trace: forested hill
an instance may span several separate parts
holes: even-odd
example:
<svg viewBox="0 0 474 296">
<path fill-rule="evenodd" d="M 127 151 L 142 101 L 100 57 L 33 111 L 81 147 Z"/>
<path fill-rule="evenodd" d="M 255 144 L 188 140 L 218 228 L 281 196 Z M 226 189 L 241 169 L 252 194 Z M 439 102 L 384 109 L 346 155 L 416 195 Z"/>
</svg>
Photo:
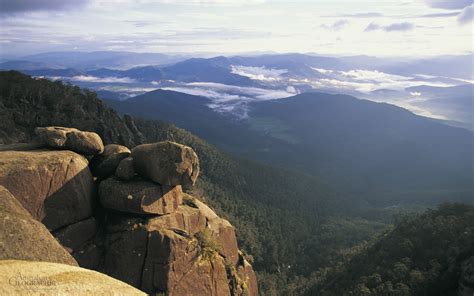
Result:
<svg viewBox="0 0 474 296">
<path fill-rule="evenodd" d="M 253 265 L 257 271 L 262 291 L 267 291 L 267 295 L 278 295 L 295 286 L 290 283 L 308 276 L 311 271 L 332 265 L 338 258 L 339 251 L 367 239 L 386 225 L 357 218 L 329 218 L 332 212 L 344 217 L 344 212 L 354 208 L 351 203 L 332 194 L 315 178 L 299 173 L 276 169 L 251 162 L 237 160 L 227 156 L 191 133 L 164 122 L 121 117 L 101 102 L 93 92 L 57 81 L 53 82 L 45 79 L 35 79 L 17 72 L 0 72 L 0 119 L 2 126 L 0 133 L 0 143 L 6 144 L 32 140 L 34 127 L 58 125 L 97 132 L 106 143 L 119 143 L 131 147 L 141 143 L 171 140 L 191 146 L 200 157 L 202 172 L 195 194 L 200 194 L 223 216 L 229 219 L 236 228 L 239 244 L 255 261 Z"/>
<path fill-rule="evenodd" d="M 161 90 L 156 90 L 124 101 L 110 100 L 105 102 L 120 113 L 152 119 L 162 119 L 188 130 L 230 154 L 273 166 L 300 171 L 326 181 L 332 189 L 352 198 L 379 206 L 392 206 L 400 203 L 409 204 L 415 202 L 434 205 L 446 201 L 466 202 L 472 199 L 474 192 L 472 172 L 472 153 L 474 142 L 474 133 L 464 129 L 447 126 L 393 105 L 358 99 L 352 96 L 310 92 L 282 99 L 257 101 L 247 104 L 248 117 L 238 120 L 226 113 L 220 113 L 210 108 L 211 103 L 208 98 Z"/>
<path fill-rule="evenodd" d="M 326 280 L 313 288 L 307 295 L 323 295 L 327 296 L 346 295 L 379 295 L 428 296 L 473 295 L 474 291 L 474 206 L 458 204 L 443 204 L 436 210 L 430 210 L 419 217 L 407 218 L 397 224 L 394 229 L 384 234 L 374 243 L 365 249 L 337 271 L 329 275 Z"/>
</svg>

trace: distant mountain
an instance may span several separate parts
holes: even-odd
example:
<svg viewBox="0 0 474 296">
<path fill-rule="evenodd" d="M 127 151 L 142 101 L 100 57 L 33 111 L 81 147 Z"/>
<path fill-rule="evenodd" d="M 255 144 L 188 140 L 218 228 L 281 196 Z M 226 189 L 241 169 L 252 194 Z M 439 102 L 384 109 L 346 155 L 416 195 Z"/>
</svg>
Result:
<svg viewBox="0 0 474 296">
<path fill-rule="evenodd" d="M 197 134 L 206 139 L 212 140 L 212 143 L 230 152 L 238 152 L 246 146 L 238 141 L 243 140 L 253 142 L 262 141 L 263 138 L 260 132 L 250 130 L 243 122 L 234 120 L 225 115 L 214 111 L 209 106 L 212 102 L 209 98 L 185 94 L 173 91 L 157 90 L 122 101 L 106 99 L 109 98 L 104 94 L 104 102 L 119 112 L 125 114 L 131 114 L 136 117 L 152 119 L 158 119 L 166 121 Z M 267 139 L 272 142 L 272 139 L 268 138 Z"/>
<path fill-rule="evenodd" d="M 137 67 L 123 71 L 111 71 L 107 69 L 103 69 L 89 72 L 90 75 L 101 77 L 107 76 L 128 77 L 144 82 L 149 81 L 170 80 L 182 82 L 214 82 L 226 84 L 243 86 L 256 85 L 256 83 L 247 77 L 231 73 L 230 68 L 231 63 L 229 59 L 225 57 L 216 57 L 211 59 L 195 58 L 189 59 L 172 65 L 160 67 L 153 66 Z"/>
<path fill-rule="evenodd" d="M 3 70 L 18 70 L 22 71 L 43 70 L 51 70 L 62 69 L 64 68 L 60 66 L 55 64 L 51 64 L 43 62 L 38 62 L 23 60 L 12 60 L 1 63 L 0 64 L 0 69 Z"/>
<path fill-rule="evenodd" d="M 146 53 L 124 52 L 108 51 L 86 52 L 77 52 L 50 52 L 25 56 L 21 58 L 27 61 L 57 64 L 67 68 L 75 68 L 81 70 L 87 70 L 108 67 L 106 68 L 126 69 L 140 65 L 162 65 L 176 62 L 184 59 L 184 57 L 176 55 L 169 55 L 157 53 Z"/>
<path fill-rule="evenodd" d="M 186 59 L 180 56 L 164 56 L 160 54 L 144 54 L 121 52 L 67 52 L 63 53 L 49 53 L 25 57 L 34 61 L 6 64 L 8 69 L 18 69 L 29 75 L 42 76 L 69 81 L 80 86 L 100 91 L 113 91 L 122 99 L 160 88 L 209 97 L 214 100 L 214 109 L 241 118 L 247 116 L 248 102 L 287 97 L 300 93 L 316 91 L 334 94 L 346 94 L 378 102 L 385 102 L 406 108 L 417 114 L 443 120 L 445 124 L 453 124 L 472 129 L 472 118 L 460 104 L 459 95 L 450 95 L 440 100 L 435 95 L 419 96 L 417 92 L 408 89 L 420 86 L 436 87 L 435 91 L 441 91 L 440 87 L 452 87 L 465 84 L 472 79 L 470 63 L 473 55 L 453 56 L 444 56 L 422 59 L 381 58 L 367 56 L 328 57 L 311 54 L 271 54 L 252 56 L 239 56 Z M 53 61 L 59 63 L 59 67 L 47 67 Z M 463 100 L 470 99 L 465 96 Z"/>
<path fill-rule="evenodd" d="M 284 99 L 250 103 L 249 118 L 241 121 L 217 114 L 208 107 L 209 101 L 205 98 L 163 91 L 156 91 L 111 105 L 120 112 L 147 118 L 161 118 L 190 130 L 212 143 L 233 154 L 278 166 L 298 170 L 327 180 L 334 188 L 376 204 L 391 204 L 399 202 L 437 202 L 447 198 L 451 200 L 471 200 L 474 193 L 472 171 L 472 152 L 474 140 L 473 133 L 463 129 L 448 127 L 395 106 L 358 99 L 349 96 L 318 93 L 307 93 Z"/>
<path fill-rule="evenodd" d="M 437 114 L 443 115 L 448 118 L 456 118 L 459 125 L 460 124 L 467 129 L 474 130 L 474 116 L 473 112 L 474 108 L 474 84 L 464 84 L 451 87 L 437 87 L 424 85 L 407 88 L 406 91 L 416 95 L 422 99 L 417 105 L 428 108 Z"/>
<path fill-rule="evenodd" d="M 249 125 L 254 128 L 288 141 L 287 151 L 267 147 L 266 153 L 258 153 L 258 157 L 274 164 L 298 166 L 308 172 L 339 178 L 345 176 L 351 192 L 359 192 L 371 195 L 373 202 L 379 201 L 385 196 L 397 193 L 399 200 L 407 200 L 427 194 L 433 190 L 440 192 L 447 191 L 452 198 L 456 195 L 465 199 L 471 199 L 474 193 L 472 169 L 472 156 L 474 137 L 472 132 L 435 123 L 426 118 L 417 116 L 406 110 L 392 105 L 361 100 L 348 96 L 317 93 L 306 93 L 291 98 L 253 103 L 249 115 Z"/>
<path fill-rule="evenodd" d="M 468 79 L 472 80 L 474 78 L 474 74 L 472 70 L 472 66 L 473 54 L 466 54 L 468 55 L 448 56 L 440 56 L 428 58 L 416 59 L 401 61 L 396 62 L 398 63 L 393 63 L 380 68 L 381 71 L 403 75 L 412 74 L 420 74 Z"/>
</svg>

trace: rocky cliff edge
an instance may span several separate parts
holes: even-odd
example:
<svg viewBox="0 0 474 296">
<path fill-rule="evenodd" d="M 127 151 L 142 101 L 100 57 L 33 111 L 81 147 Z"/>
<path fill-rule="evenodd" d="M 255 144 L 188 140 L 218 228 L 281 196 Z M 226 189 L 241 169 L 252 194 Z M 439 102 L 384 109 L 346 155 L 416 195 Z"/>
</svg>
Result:
<svg viewBox="0 0 474 296">
<path fill-rule="evenodd" d="M 0 146 L 0 224 L 0 268 L 7 268 L 9 273 L 31 271 L 38 266 L 60 278 L 56 275 L 64 268 L 80 274 L 78 270 L 58 266 L 66 264 L 99 271 L 149 294 L 186 295 L 258 295 L 257 280 L 252 267 L 238 247 L 233 226 L 198 199 L 184 192 L 193 187 L 199 175 L 199 158 L 190 147 L 169 141 L 136 146 L 131 150 L 124 146 L 112 144 L 104 146 L 100 137 L 95 133 L 60 127 L 41 127 L 36 129 L 37 143 Z M 111 293 L 122 284 L 111 284 Z M 72 287 L 78 283 L 69 282 L 63 288 Z M 98 273 L 87 273 L 88 277 L 95 278 Z M 91 285 L 87 291 L 100 292 Z M 40 264 L 47 261 L 54 265 Z"/>
</svg>

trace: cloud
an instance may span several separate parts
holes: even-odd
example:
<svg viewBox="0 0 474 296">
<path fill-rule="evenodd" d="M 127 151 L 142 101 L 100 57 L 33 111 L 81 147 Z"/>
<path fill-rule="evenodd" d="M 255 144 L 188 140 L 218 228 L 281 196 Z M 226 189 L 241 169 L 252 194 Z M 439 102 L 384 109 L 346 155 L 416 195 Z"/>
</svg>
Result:
<svg viewBox="0 0 474 296">
<path fill-rule="evenodd" d="M 208 107 L 218 112 L 230 113 L 240 118 L 244 118 L 248 116 L 248 103 L 258 101 L 277 99 L 289 97 L 298 93 L 294 87 L 286 88 L 285 90 L 279 89 L 267 89 L 251 87 L 242 87 L 209 82 L 192 82 L 194 83 L 179 84 L 174 86 L 161 88 L 193 95 L 203 96 L 209 98 L 211 102 Z"/>
<path fill-rule="evenodd" d="M 450 9 L 454 9 L 454 10 L 458 9 L 462 9 L 468 6 L 472 5 L 472 0 L 425 0 L 425 3 L 429 6 L 433 8 Z"/>
<path fill-rule="evenodd" d="M 275 81 L 281 80 L 279 76 L 288 72 L 288 69 L 271 69 L 264 67 L 251 67 L 236 65 L 231 65 L 231 73 L 250 78 L 250 79 L 270 82 Z"/>
<path fill-rule="evenodd" d="M 339 31 L 343 29 L 343 28 L 349 24 L 349 21 L 344 19 L 343 20 L 339 20 L 333 23 L 333 24 L 328 25 L 324 24 L 320 26 L 328 30 L 335 31 Z"/>
<path fill-rule="evenodd" d="M 331 15 L 326 15 L 322 17 L 328 17 L 332 18 L 336 17 L 351 18 L 369 18 L 384 17 L 384 14 L 377 12 L 366 12 L 362 13 L 345 14 Z"/>
<path fill-rule="evenodd" d="M 359 69 L 344 71 L 339 71 L 317 68 L 312 69 L 325 74 L 325 78 L 306 81 L 292 81 L 295 82 L 301 82 L 312 85 L 313 87 L 325 89 L 335 89 L 339 91 L 348 90 L 355 90 L 364 93 L 368 93 L 379 89 L 402 90 L 408 87 L 424 84 L 424 85 L 439 86 L 451 86 L 454 84 L 448 84 L 436 79 L 429 81 L 419 80 L 423 77 L 429 77 L 425 75 L 416 75 L 420 77 L 405 76 L 387 73 L 379 71 L 365 70 Z M 438 78 L 433 76 L 428 76 L 431 78 Z"/>
<path fill-rule="evenodd" d="M 266 0 L 92 0 L 97 3 L 120 4 L 159 4 L 180 5 L 247 5 L 262 4 L 266 2 Z"/>
<path fill-rule="evenodd" d="M 14 14 L 35 11 L 60 10 L 71 9 L 71 8 L 84 6 L 90 2 L 89 0 L 67 0 L 69 1 L 61 0 L 0 0 L 0 14 Z"/>
<path fill-rule="evenodd" d="M 102 83 L 136 83 L 137 81 L 131 78 L 127 77 L 101 77 L 103 78 L 92 76 L 81 75 L 79 76 L 74 76 L 69 80 L 81 82 Z"/>
<path fill-rule="evenodd" d="M 438 13 L 426 14 L 417 16 L 417 17 L 428 18 L 434 18 L 451 17 L 456 16 L 460 13 L 458 12 L 447 12 L 445 13 Z"/>
<path fill-rule="evenodd" d="M 366 28 L 364 31 L 370 32 L 369 31 L 383 30 L 387 32 L 400 31 L 409 31 L 414 29 L 415 25 L 412 23 L 407 22 L 403 22 L 401 23 L 395 23 L 383 26 L 384 25 L 379 25 L 375 23 L 370 23 Z"/>
<path fill-rule="evenodd" d="M 474 5 L 472 5 L 464 8 L 462 12 L 459 14 L 457 19 L 459 24 L 464 25 L 473 22 L 474 18 Z"/>
<path fill-rule="evenodd" d="M 381 29 L 381 26 L 375 23 L 370 23 L 365 29 L 364 31 L 369 32 L 369 31 L 373 31 Z"/>
</svg>

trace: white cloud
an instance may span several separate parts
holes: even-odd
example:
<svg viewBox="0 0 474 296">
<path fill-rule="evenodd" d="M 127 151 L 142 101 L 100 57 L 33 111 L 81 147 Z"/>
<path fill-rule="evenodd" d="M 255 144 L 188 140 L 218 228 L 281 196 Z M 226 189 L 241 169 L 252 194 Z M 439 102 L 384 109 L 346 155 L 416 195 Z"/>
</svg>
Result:
<svg viewBox="0 0 474 296">
<path fill-rule="evenodd" d="M 332 87 L 349 89 L 353 89 L 358 91 L 367 93 L 379 89 L 403 90 L 408 87 L 424 84 L 424 85 L 437 86 L 451 86 L 451 84 L 433 81 L 429 82 L 415 79 L 416 77 L 396 75 L 385 73 L 380 71 L 360 70 L 351 70 L 347 71 L 338 71 L 326 72 L 328 78 L 315 81 L 322 87 Z"/>
<path fill-rule="evenodd" d="M 81 75 L 70 78 L 70 80 L 75 81 L 81 82 L 102 83 L 134 83 L 138 82 L 134 79 L 127 77 L 100 77 L 90 76 Z"/>
<path fill-rule="evenodd" d="M 342 19 L 344 20 L 339 20 L 333 23 L 328 25 L 326 24 L 321 25 L 321 27 L 331 31 L 339 31 L 343 29 L 345 27 L 350 23 L 348 20 Z"/>
<path fill-rule="evenodd" d="M 252 67 L 236 65 L 231 65 L 231 73 L 247 77 L 254 80 L 266 81 L 270 82 L 271 81 L 276 81 L 280 80 L 279 76 L 288 72 L 288 69 L 271 69 L 264 67 Z"/>
<path fill-rule="evenodd" d="M 175 86 L 162 88 L 162 89 L 175 91 L 195 95 L 207 97 L 213 102 L 207 106 L 218 112 L 227 112 L 241 118 L 247 117 L 248 108 L 247 104 L 251 102 L 284 98 L 297 94 L 297 90 L 293 87 L 285 90 L 277 89 L 266 89 L 251 87 L 242 87 L 209 82 L 194 82 Z"/>
<path fill-rule="evenodd" d="M 394 23 L 386 25 L 381 25 L 374 23 L 370 23 L 365 29 L 366 32 L 371 31 L 382 30 L 387 32 L 402 31 L 409 31 L 414 29 L 415 25 L 412 23 L 407 22 L 403 22 L 401 23 Z"/>
</svg>

